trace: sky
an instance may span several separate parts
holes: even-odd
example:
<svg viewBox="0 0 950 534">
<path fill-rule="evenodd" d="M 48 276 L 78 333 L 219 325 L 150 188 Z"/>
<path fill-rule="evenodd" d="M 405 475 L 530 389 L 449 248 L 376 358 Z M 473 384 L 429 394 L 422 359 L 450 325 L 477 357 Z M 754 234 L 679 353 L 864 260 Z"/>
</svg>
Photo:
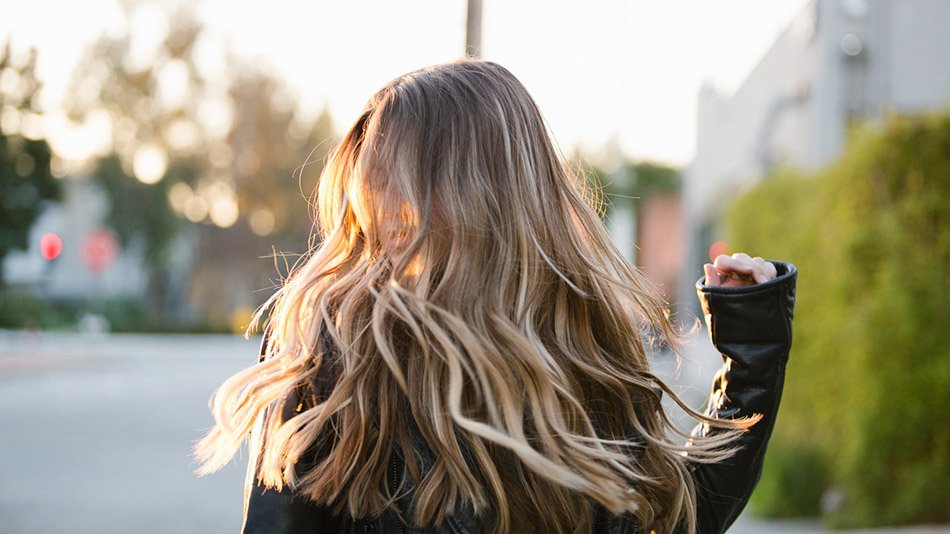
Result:
<svg viewBox="0 0 950 534">
<path fill-rule="evenodd" d="M 694 156 L 697 94 L 705 82 L 727 96 L 733 93 L 809 0 L 652 0 L 484 0 L 482 56 L 512 70 L 535 98 L 564 154 L 579 149 L 594 160 L 612 151 L 636 160 L 649 160 L 685 167 Z M 314 114 L 328 106 L 338 129 L 348 128 L 367 99 L 391 78 L 422 66 L 457 59 L 464 51 L 466 0 L 356 0 L 331 2 L 323 0 L 272 0 L 266 3 L 243 0 L 204 0 L 194 3 L 207 30 L 206 62 L 210 70 L 225 50 L 271 69 L 286 81 L 299 98 L 304 112 Z M 57 111 L 74 63 L 84 48 L 103 32 L 116 31 L 123 21 L 117 0 L 0 0 L 0 44 L 12 35 L 14 50 L 38 46 L 38 75 L 44 83 L 45 131 L 54 146 L 77 153 L 90 148 L 75 141 L 67 147 L 66 121 Z M 164 35 L 158 14 L 176 0 L 155 0 L 134 21 L 135 32 L 144 42 Z"/>
</svg>

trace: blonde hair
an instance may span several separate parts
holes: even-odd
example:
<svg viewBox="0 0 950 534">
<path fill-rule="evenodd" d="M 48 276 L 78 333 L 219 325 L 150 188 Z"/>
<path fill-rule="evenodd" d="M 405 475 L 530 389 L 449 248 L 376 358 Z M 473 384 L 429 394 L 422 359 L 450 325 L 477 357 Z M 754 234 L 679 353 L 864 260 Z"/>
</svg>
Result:
<svg viewBox="0 0 950 534">
<path fill-rule="evenodd" d="M 403 74 L 376 93 L 331 156 L 319 182 L 316 212 L 320 240 L 255 314 L 253 325 L 269 310 L 264 361 L 232 376 L 213 393 L 211 404 L 216 425 L 195 447 L 201 474 L 213 473 L 231 460 L 260 417 L 267 440 L 250 439 L 251 450 L 260 450 L 258 478 L 269 488 L 288 485 L 315 502 L 356 517 L 374 516 L 393 506 L 396 498 L 385 487 L 386 467 L 393 450 L 414 450 L 406 426 L 413 422 L 436 458 L 429 473 L 422 473 L 416 455 L 405 453 L 406 472 L 416 487 L 411 510 L 396 510 L 417 526 L 436 525 L 461 505 L 492 518 L 493 532 L 583 532 L 591 529 L 595 501 L 614 514 L 632 513 L 641 525 L 663 532 L 695 528 L 695 494 L 688 462 L 720 462 L 735 451 L 725 446 L 759 419 L 715 420 L 693 410 L 650 370 L 642 336 L 647 329 L 676 344 L 677 335 L 653 286 L 619 254 L 597 213 L 602 199 L 584 177 L 563 162 L 549 136 L 543 118 L 523 85 L 507 69 L 488 61 L 462 60 Z M 675 427 L 659 402 L 662 390 L 695 419 L 729 430 L 681 444 L 689 435 Z M 280 415 L 294 390 L 312 384 L 322 366 L 333 370 L 334 381 L 326 397 L 310 403 L 286 420 Z M 327 447 L 322 458 L 312 457 L 317 441 Z"/>
</svg>

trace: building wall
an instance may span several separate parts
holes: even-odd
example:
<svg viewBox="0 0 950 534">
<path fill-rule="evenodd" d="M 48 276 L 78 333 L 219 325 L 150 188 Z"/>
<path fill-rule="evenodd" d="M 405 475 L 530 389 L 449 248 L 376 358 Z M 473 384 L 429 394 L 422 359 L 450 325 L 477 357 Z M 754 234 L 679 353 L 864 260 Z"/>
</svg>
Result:
<svg viewBox="0 0 950 534">
<path fill-rule="evenodd" d="M 637 262 L 642 271 L 659 284 L 664 296 L 669 299 L 675 297 L 678 274 L 682 263 L 682 241 L 670 237 L 679 235 L 681 231 L 681 198 L 673 193 L 668 195 L 654 195 L 645 197 L 639 206 L 638 215 L 639 221 L 637 242 L 640 249 Z"/>
<path fill-rule="evenodd" d="M 729 200 L 760 181 L 767 172 L 781 164 L 813 172 L 837 158 L 845 144 L 848 125 L 853 120 L 879 120 L 888 112 L 916 112 L 949 108 L 950 102 L 950 69 L 944 68 L 950 53 L 950 32 L 945 29 L 950 16 L 950 2 L 942 0 L 812 0 L 787 27 L 733 95 L 723 95 L 707 85 L 698 94 L 698 118 L 695 157 L 685 170 L 683 187 L 685 262 L 680 277 L 680 301 L 694 308 L 691 282 L 700 276 L 710 243 L 722 237 L 719 221 Z"/>
<path fill-rule="evenodd" d="M 888 47 L 891 51 L 884 63 L 887 69 L 884 78 L 890 82 L 885 93 L 885 104 L 901 110 L 925 110 L 950 106 L 950 33 L 950 2 L 943 0 L 892 0 L 886 3 L 888 25 L 887 30 Z"/>
</svg>

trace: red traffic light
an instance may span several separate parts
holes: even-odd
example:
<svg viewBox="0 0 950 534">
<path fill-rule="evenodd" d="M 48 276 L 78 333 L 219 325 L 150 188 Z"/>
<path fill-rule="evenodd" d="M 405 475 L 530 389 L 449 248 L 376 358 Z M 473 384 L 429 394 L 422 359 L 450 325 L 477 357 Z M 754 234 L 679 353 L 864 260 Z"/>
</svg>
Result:
<svg viewBox="0 0 950 534">
<path fill-rule="evenodd" d="M 49 232 L 42 235 L 40 242 L 40 250 L 43 258 L 50 261 L 56 259 L 60 254 L 62 250 L 62 239 L 55 233 Z"/>
</svg>

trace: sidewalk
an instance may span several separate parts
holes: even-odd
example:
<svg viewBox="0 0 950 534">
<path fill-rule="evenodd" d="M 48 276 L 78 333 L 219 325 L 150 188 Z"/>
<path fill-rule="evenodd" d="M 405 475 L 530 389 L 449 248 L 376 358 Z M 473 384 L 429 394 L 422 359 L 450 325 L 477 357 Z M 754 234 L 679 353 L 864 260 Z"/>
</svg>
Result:
<svg viewBox="0 0 950 534">
<path fill-rule="evenodd" d="M 753 517 L 745 511 L 728 531 L 728 534 L 763 534 L 767 533 L 796 534 L 840 533 L 845 534 L 945 534 L 950 533 L 950 525 L 928 525 L 892 528 L 845 530 L 832 530 L 822 527 L 818 520 L 767 520 Z"/>
</svg>

